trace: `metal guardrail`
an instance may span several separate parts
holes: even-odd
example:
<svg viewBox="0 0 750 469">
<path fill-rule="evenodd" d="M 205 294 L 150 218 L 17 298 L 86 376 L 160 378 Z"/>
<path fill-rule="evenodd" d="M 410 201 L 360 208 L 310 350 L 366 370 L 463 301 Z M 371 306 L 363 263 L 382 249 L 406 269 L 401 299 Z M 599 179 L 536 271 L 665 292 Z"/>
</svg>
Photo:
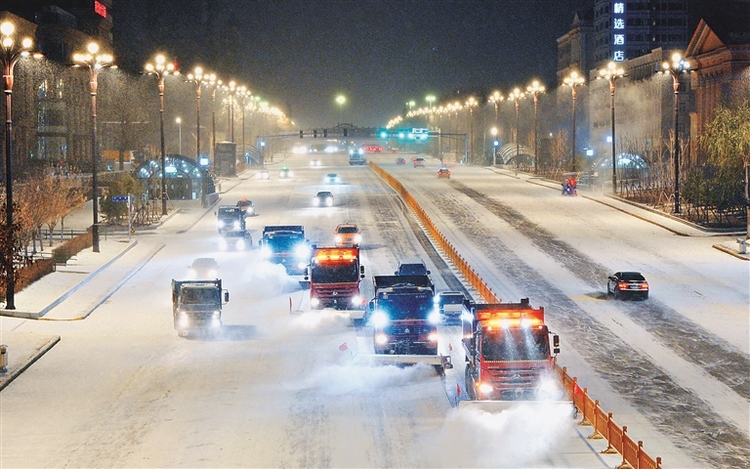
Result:
<svg viewBox="0 0 750 469">
<path fill-rule="evenodd" d="M 555 369 L 568 395 L 572 396 L 574 404 L 583 417 L 580 425 L 593 427 L 594 432 L 588 439 L 605 439 L 609 445 L 602 453 L 608 454 L 619 453 L 622 457 L 622 462 L 616 469 L 661 469 L 662 457 L 652 458 L 643 450 L 643 441 L 633 441 L 627 434 L 627 426 L 618 426 L 614 421 L 611 413 L 607 413 L 599 407 L 599 401 L 589 398 L 587 389 L 579 386 L 576 377 L 569 377 L 566 367 L 561 368 L 555 362 Z M 501 301 L 450 243 L 434 224 L 425 212 L 403 186 L 403 185 L 375 163 L 370 162 L 371 169 L 387 183 L 404 201 L 424 227 L 430 237 L 446 254 L 465 278 L 487 303 L 496 303 Z"/>
</svg>

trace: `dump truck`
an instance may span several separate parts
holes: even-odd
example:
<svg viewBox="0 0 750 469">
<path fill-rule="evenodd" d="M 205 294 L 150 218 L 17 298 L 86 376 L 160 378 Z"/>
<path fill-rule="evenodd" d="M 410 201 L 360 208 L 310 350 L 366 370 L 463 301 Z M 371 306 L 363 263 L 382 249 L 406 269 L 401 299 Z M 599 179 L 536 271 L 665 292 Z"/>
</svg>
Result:
<svg viewBox="0 0 750 469">
<path fill-rule="evenodd" d="M 241 207 L 233 205 L 220 205 L 216 213 L 217 219 L 217 226 L 219 234 L 223 236 L 230 234 L 242 234 L 246 232 L 246 223 L 245 219 L 246 215 L 246 211 Z"/>
<path fill-rule="evenodd" d="M 373 276 L 374 298 L 368 303 L 365 320 L 373 329 L 374 351 L 378 361 L 388 363 L 415 363 L 424 362 L 434 365 L 440 373 L 445 368 L 452 368 L 449 356 L 443 356 L 438 353 L 438 332 L 437 327 L 441 319 L 434 302 L 434 285 L 427 275 L 408 276 L 404 275 L 392 276 Z"/>
<path fill-rule="evenodd" d="M 312 256 L 305 277 L 310 282 L 310 304 L 313 309 L 329 308 L 350 311 L 353 319 L 362 318 L 364 314 L 364 303 L 360 290 L 360 282 L 365 276 L 365 267 L 360 264 L 360 252 L 358 247 L 319 247 L 315 246 L 312 250 Z"/>
<path fill-rule="evenodd" d="M 283 265 L 288 275 L 304 275 L 308 266 L 310 261 L 311 247 L 309 242 L 305 237 L 304 225 L 273 225 L 271 226 L 265 226 L 262 233 L 262 239 L 259 240 L 259 246 L 261 250 L 261 256 L 265 259 L 274 263 Z"/>
<path fill-rule="evenodd" d="M 554 372 L 554 358 L 559 352 L 559 336 L 550 332 L 545 322 L 543 307 L 535 308 L 531 306 L 528 298 L 524 298 L 518 303 L 471 304 L 471 314 L 462 314 L 462 343 L 466 358 L 465 383 L 468 396 L 472 401 L 483 403 L 482 409 L 494 411 L 507 409 L 520 401 L 540 402 L 552 400 L 572 407 L 572 402 L 559 400 L 562 396 L 562 387 Z"/>
<path fill-rule="evenodd" d="M 172 279 L 172 297 L 174 326 L 180 337 L 185 337 L 192 333 L 209 334 L 218 333 L 221 329 L 222 323 L 221 316 L 222 306 L 229 301 L 229 292 L 223 289 L 221 279 L 187 280 L 176 280 Z"/>
</svg>

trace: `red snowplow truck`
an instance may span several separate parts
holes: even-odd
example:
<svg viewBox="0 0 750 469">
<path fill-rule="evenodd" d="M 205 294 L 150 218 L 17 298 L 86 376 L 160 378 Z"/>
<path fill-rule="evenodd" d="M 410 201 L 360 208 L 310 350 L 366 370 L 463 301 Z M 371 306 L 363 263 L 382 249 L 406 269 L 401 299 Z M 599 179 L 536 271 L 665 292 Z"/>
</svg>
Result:
<svg viewBox="0 0 750 469">
<path fill-rule="evenodd" d="M 360 282 L 365 276 L 365 268 L 360 263 L 359 247 L 314 247 L 310 263 L 304 279 L 310 281 L 310 304 L 313 309 L 331 308 L 339 310 L 352 310 L 352 316 L 363 317 L 364 303 L 360 293 Z"/>
<path fill-rule="evenodd" d="M 467 362 L 465 372 L 467 393 L 472 400 L 485 401 L 501 401 L 538 400 L 540 387 L 546 378 L 554 379 L 554 358 L 559 352 L 559 336 L 552 334 L 544 322 L 544 307 L 534 308 L 529 304 L 529 298 L 524 298 L 519 303 L 473 304 L 471 314 L 464 314 L 462 320 L 463 335 L 462 340 Z M 552 349 L 550 345 L 550 335 L 552 339 Z"/>
</svg>

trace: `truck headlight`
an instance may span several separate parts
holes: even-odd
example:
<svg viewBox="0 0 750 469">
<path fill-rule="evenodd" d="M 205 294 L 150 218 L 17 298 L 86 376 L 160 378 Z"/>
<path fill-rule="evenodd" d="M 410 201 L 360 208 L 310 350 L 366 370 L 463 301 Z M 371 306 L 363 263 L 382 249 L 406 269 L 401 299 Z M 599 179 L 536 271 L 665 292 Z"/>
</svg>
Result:
<svg viewBox="0 0 750 469">
<path fill-rule="evenodd" d="M 184 313 L 180 313 L 178 320 L 178 325 L 182 328 L 188 327 L 189 323 L 189 319 L 187 315 Z"/>
<path fill-rule="evenodd" d="M 361 235 L 357 234 L 356 236 L 355 234 L 354 241 L 357 245 L 358 244 L 360 243 L 362 239 Z"/>
<path fill-rule="evenodd" d="M 363 298 L 358 295 L 356 295 L 352 297 L 351 300 L 352 305 L 356 306 L 360 306 L 363 302 Z"/>
<path fill-rule="evenodd" d="M 239 230 L 240 228 L 240 223 L 239 221 L 235 221 L 233 224 L 233 228 L 236 230 Z"/>
<path fill-rule="evenodd" d="M 341 236 L 340 235 L 336 235 L 335 238 L 335 242 L 339 244 L 341 244 L 343 240 Z"/>
<path fill-rule="evenodd" d="M 319 298 L 315 297 L 311 297 L 310 302 L 310 303 L 312 307 L 316 307 L 320 305 L 320 301 Z"/>
<path fill-rule="evenodd" d="M 240 239 L 238 240 L 236 245 L 237 249 L 241 250 L 245 249 L 245 241 L 244 239 Z"/>
<path fill-rule="evenodd" d="M 220 228 L 224 226 L 225 224 L 223 220 L 217 220 L 217 226 Z"/>
<path fill-rule="evenodd" d="M 482 394 L 492 394 L 494 390 L 493 386 L 488 383 L 483 382 L 479 384 L 478 389 Z"/>
<path fill-rule="evenodd" d="M 383 327 L 389 323 L 389 319 L 388 315 L 381 311 L 375 311 L 371 317 L 371 322 L 374 327 Z"/>
<path fill-rule="evenodd" d="M 267 246 L 262 246 L 260 250 L 260 254 L 262 259 L 267 259 L 271 257 L 272 253 L 271 249 Z"/>
<path fill-rule="evenodd" d="M 295 249 L 295 256 L 299 258 L 305 258 L 309 256 L 310 255 L 310 251 L 308 247 L 304 244 L 299 244 Z"/>
<path fill-rule="evenodd" d="M 385 345 L 388 341 L 388 336 L 384 334 L 378 334 L 375 336 L 375 340 L 376 344 L 381 345 Z"/>
<path fill-rule="evenodd" d="M 431 342 L 437 342 L 438 340 L 438 334 L 436 333 L 430 333 L 428 336 L 428 340 Z"/>
<path fill-rule="evenodd" d="M 439 324 L 441 319 L 440 315 L 438 310 L 433 310 L 427 317 L 428 321 L 432 324 Z"/>
</svg>

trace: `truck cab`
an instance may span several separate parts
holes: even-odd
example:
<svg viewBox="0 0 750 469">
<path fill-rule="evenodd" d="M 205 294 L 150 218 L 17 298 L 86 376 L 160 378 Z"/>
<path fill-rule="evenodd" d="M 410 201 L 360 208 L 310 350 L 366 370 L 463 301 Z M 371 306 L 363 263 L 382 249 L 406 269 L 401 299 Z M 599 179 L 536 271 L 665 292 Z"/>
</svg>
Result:
<svg viewBox="0 0 750 469">
<path fill-rule="evenodd" d="M 305 237 L 305 231 L 303 225 L 274 225 L 264 227 L 262 237 L 259 241 L 259 245 L 262 257 L 267 260 L 274 263 L 283 265 L 288 275 L 304 275 L 310 262 L 311 248 L 309 241 Z"/>
<path fill-rule="evenodd" d="M 365 305 L 360 293 L 360 282 L 365 276 L 365 267 L 360 264 L 359 247 L 314 247 L 305 280 L 310 280 L 310 304 L 313 309 L 332 308 L 340 310 L 362 310 Z"/>
<path fill-rule="evenodd" d="M 428 276 L 373 276 L 375 296 L 368 304 L 366 319 L 373 328 L 374 349 L 376 354 L 421 355 L 438 355 L 438 343 L 437 324 L 441 321 L 434 304 L 434 286 Z"/>
<path fill-rule="evenodd" d="M 230 233 L 245 233 L 246 229 L 246 223 L 245 219 L 246 215 L 246 211 L 242 208 L 234 205 L 220 205 L 216 213 L 217 219 L 218 233 L 224 236 Z"/>
<path fill-rule="evenodd" d="M 559 337 L 551 333 L 544 321 L 544 307 L 532 308 L 527 297 L 519 303 L 473 304 L 471 315 L 464 315 L 462 322 L 463 337 L 462 342 L 466 355 L 466 384 L 468 393 L 472 399 L 483 400 L 532 400 L 536 390 L 546 375 L 552 372 L 554 365 L 554 358 L 559 352 Z M 550 344 L 550 336 L 552 336 L 552 348 Z"/>
<path fill-rule="evenodd" d="M 185 337 L 191 333 L 216 334 L 222 329 L 221 314 L 222 306 L 229 301 L 229 291 L 222 289 L 222 283 L 221 279 L 207 280 L 176 280 L 172 279 L 172 297 L 174 326 L 179 336 Z"/>
</svg>

